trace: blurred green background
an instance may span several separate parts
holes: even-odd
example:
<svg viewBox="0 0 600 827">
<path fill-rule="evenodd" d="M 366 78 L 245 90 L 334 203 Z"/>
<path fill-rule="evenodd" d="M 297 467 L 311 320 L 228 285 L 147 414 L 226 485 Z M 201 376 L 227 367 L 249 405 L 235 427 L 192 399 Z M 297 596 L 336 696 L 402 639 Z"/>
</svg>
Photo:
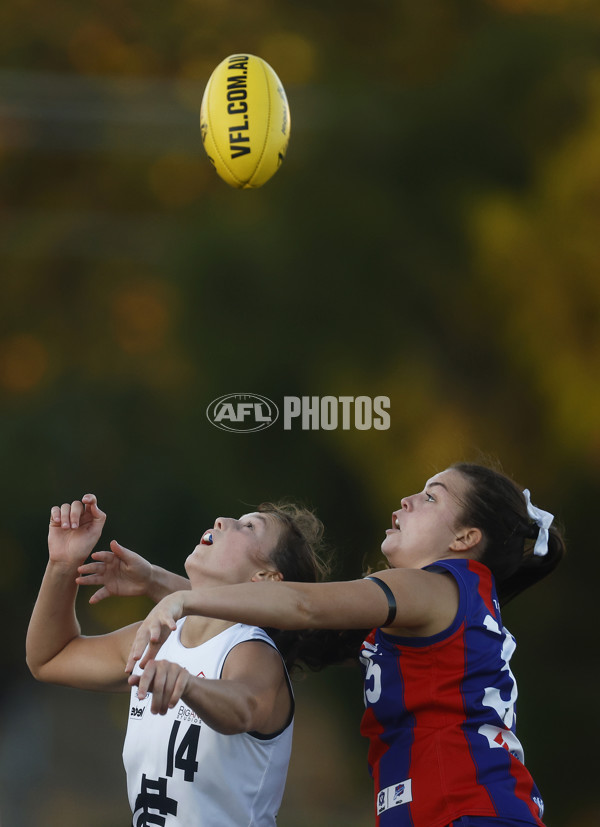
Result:
<svg viewBox="0 0 600 827">
<path fill-rule="evenodd" d="M 184 558 L 217 515 L 237 515 L 263 500 L 288 496 L 317 508 L 337 556 L 337 575 L 352 578 L 377 561 L 383 531 L 402 496 L 420 490 L 426 478 L 452 461 L 492 456 L 565 524 L 570 556 L 553 577 L 505 609 L 505 621 L 520 643 L 513 662 L 520 688 L 519 731 L 529 766 L 546 800 L 548 827 L 589 827 L 600 823 L 596 786 L 598 649 L 594 607 L 600 570 L 593 529 L 600 493 L 600 7 L 595 0 L 392 0 L 350 1 L 198 0 L 150 2 L 6 0 L 0 12 L 0 300 L 1 590 L 4 635 L 0 711 L 0 817 L 3 827 L 114 827 L 130 823 L 120 754 L 128 701 L 35 684 L 24 664 L 24 634 L 45 563 L 48 508 L 92 490 L 109 516 L 103 547 L 113 538 L 180 572 Z M 357 730 L 363 704 L 360 677 L 353 669 L 335 669 L 299 680 L 295 747 L 279 827 L 357 826 L 373 823 L 365 746 Z M 238 50 L 259 54 L 274 66 L 286 89 L 293 117 L 288 159 L 272 181 L 256 192 L 231 190 L 215 174 L 202 151 L 197 114 L 206 81 L 217 62 Z M 390 396 L 391 427 L 385 431 L 283 429 L 281 422 L 257 434 L 231 434 L 214 429 L 204 414 L 211 400 L 234 391 L 262 394 L 279 404 L 287 396 Z M 113 600 L 90 610 L 82 593 L 80 612 L 85 631 L 107 630 L 143 615 L 148 604 Z"/>
</svg>

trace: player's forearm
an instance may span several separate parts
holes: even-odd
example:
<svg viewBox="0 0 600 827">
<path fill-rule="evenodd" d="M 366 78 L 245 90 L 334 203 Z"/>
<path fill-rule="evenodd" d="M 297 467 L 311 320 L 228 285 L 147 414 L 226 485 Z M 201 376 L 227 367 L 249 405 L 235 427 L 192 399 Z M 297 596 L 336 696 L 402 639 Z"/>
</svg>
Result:
<svg viewBox="0 0 600 827">
<path fill-rule="evenodd" d="M 188 686 L 181 699 L 198 715 L 203 722 L 216 731 L 222 734 L 229 735 L 252 731 L 256 728 L 255 716 L 257 705 L 252 695 L 244 685 L 234 681 L 204 679 L 191 676 Z"/>
<path fill-rule="evenodd" d="M 248 583 L 222 587 L 194 589 L 182 594 L 184 615 L 200 615 L 265 627 L 272 627 L 284 630 L 315 629 L 337 629 L 364 628 L 381 622 L 381 607 L 377 600 L 365 599 L 363 590 L 357 587 L 357 580 L 344 583 Z"/>
<path fill-rule="evenodd" d="M 74 638 L 80 635 L 80 627 L 75 612 L 75 601 L 77 590 L 75 579 L 77 572 L 77 566 L 54 563 L 49 561 L 29 625 L 26 640 L 26 655 L 27 663 L 33 675 L 38 679 L 43 680 L 43 667 L 57 655 Z"/>
<path fill-rule="evenodd" d="M 166 596 L 176 591 L 189 590 L 191 586 L 188 579 L 155 565 L 151 566 L 151 577 L 146 589 L 146 594 L 153 602 L 157 603 Z"/>
</svg>

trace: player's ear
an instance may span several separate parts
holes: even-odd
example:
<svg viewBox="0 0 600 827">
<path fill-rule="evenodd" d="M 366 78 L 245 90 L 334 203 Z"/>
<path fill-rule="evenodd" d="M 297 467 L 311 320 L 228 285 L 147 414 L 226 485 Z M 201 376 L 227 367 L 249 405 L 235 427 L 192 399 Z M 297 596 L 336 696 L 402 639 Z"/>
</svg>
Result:
<svg viewBox="0 0 600 827">
<path fill-rule="evenodd" d="M 457 552 L 457 553 L 473 551 L 478 546 L 482 539 L 482 533 L 480 529 L 476 528 L 462 528 L 459 532 L 452 544 L 449 546 L 450 550 Z"/>
<path fill-rule="evenodd" d="M 281 581 L 284 579 L 282 573 L 275 570 L 271 570 L 265 569 L 256 572 L 251 579 L 252 582 L 269 581 L 275 582 L 277 581 Z"/>
</svg>

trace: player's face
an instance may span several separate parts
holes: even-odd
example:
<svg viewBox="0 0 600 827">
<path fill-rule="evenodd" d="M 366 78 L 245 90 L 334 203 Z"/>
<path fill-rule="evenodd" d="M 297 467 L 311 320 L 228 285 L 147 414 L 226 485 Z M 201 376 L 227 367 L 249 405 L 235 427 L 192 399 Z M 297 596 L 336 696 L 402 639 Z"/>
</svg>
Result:
<svg viewBox="0 0 600 827">
<path fill-rule="evenodd" d="M 449 469 L 432 477 L 421 492 L 401 499 L 401 508 L 392 514 L 392 527 L 386 530 L 386 537 L 381 546 L 382 550 L 392 567 L 420 567 L 443 557 L 453 556 L 454 552 L 452 548 L 460 534 L 460 524 L 463 508 L 464 496 L 469 484 L 465 477 L 454 469 Z"/>
<path fill-rule="evenodd" d="M 191 581 L 229 583 L 239 583 L 262 578 L 276 571 L 269 559 L 279 537 L 280 528 L 276 519 L 272 515 L 255 512 L 244 515 L 238 519 L 223 517 L 217 518 L 212 529 L 205 530 L 200 542 L 186 560 L 185 567 Z"/>
</svg>

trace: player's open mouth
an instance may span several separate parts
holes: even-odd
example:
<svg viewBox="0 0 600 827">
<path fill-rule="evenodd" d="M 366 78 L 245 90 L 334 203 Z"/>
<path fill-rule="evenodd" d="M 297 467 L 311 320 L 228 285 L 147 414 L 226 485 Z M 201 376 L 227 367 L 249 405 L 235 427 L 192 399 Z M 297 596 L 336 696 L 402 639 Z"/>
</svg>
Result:
<svg viewBox="0 0 600 827">
<path fill-rule="evenodd" d="M 213 544 L 213 536 L 212 532 L 208 531 L 202 536 L 201 540 L 201 544 L 204 544 L 209 545 Z"/>
</svg>

